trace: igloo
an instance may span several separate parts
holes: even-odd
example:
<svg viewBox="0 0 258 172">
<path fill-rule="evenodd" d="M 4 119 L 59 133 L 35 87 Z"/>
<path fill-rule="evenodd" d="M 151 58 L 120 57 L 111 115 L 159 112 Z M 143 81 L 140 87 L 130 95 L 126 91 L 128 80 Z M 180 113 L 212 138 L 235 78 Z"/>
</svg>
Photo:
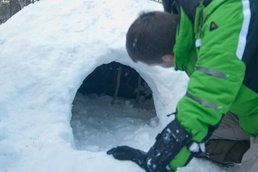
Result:
<svg viewBox="0 0 258 172">
<path fill-rule="evenodd" d="M 83 0 L 70 1 L 60 0 L 42 0 L 26 7 L 6 22 L 0 26 L 0 104 L 0 111 L 1 117 L 0 122 L 0 126 L 3 132 L 0 135 L 0 141 L 6 140 L 5 146 L 19 145 L 26 147 L 33 147 L 39 149 L 48 147 L 54 143 L 62 147 L 72 147 L 73 143 L 73 137 L 72 130 L 70 125 L 72 104 L 78 90 L 83 83 L 84 79 L 88 76 L 98 67 L 104 64 L 115 62 L 128 66 L 136 70 L 143 79 L 145 80 L 152 91 L 157 116 L 161 125 L 165 125 L 168 121 L 166 115 L 175 111 L 176 104 L 182 95 L 187 83 L 185 74 L 175 72 L 171 69 L 165 69 L 158 67 L 150 67 L 140 63 L 135 63 L 130 60 L 125 49 L 125 36 L 129 26 L 142 11 L 159 10 L 163 10 L 160 4 L 147 0 L 140 3 L 136 0 L 101 0 L 97 1 Z"/>
</svg>

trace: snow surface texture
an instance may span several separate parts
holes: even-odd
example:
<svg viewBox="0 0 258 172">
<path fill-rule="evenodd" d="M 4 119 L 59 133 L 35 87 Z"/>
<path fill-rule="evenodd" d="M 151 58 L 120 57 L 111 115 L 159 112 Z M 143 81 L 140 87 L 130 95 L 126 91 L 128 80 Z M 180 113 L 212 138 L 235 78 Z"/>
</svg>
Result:
<svg viewBox="0 0 258 172">
<path fill-rule="evenodd" d="M 106 151 L 116 145 L 129 145 L 147 151 L 154 141 L 155 136 L 171 120 L 165 115 L 174 111 L 177 102 L 184 93 L 187 83 L 187 77 L 182 73 L 175 72 L 171 69 L 164 69 L 157 67 L 149 67 L 143 64 L 135 64 L 129 58 L 125 49 L 125 35 L 129 26 L 141 11 L 162 10 L 161 5 L 148 0 L 75 0 L 71 1 L 63 0 L 42 0 L 26 7 L 5 23 L 0 26 L 0 146 L 0 172 L 101 172 L 105 171 L 120 172 L 143 172 L 135 163 L 118 161 L 107 155 Z M 82 95 L 76 92 L 84 80 L 96 67 L 114 61 L 133 67 L 147 82 L 153 93 L 155 108 L 134 108 L 128 100 L 119 100 L 114 105 L 110 105 L 110 97 L 106 96 Z M 187 167 L 179 169 L 179 171 L 202 171 L 217 172 L 226 170 L 207 161 L 194 159 Z"/>
</svg>

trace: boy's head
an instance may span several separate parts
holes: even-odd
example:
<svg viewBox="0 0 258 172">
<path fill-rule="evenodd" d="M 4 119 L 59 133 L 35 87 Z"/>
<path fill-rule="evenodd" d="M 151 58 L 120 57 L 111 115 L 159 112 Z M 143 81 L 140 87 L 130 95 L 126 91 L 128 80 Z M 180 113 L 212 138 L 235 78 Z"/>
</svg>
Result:
<svg viewBox="0 0 258 172">
<path fill-rule="evenodd" d="M 173 54 L 172 50 L 175 42 L 176 28 L 178 18 L 176 15 L 172 15 L 168 13 L 164 12 L 154 11 L 156 12 L 151 12 L 143 13 L 133 22 L 128 31 L 126 37 L 126 48 L 129 55 L 131 59 L 135 62 L 139 61 L 151 65 L 160 65 L 164 67 L 169 67 L 173 65 L 173 62 L 170 61 L 171 55 L 173 58 Z"/>
</svg>

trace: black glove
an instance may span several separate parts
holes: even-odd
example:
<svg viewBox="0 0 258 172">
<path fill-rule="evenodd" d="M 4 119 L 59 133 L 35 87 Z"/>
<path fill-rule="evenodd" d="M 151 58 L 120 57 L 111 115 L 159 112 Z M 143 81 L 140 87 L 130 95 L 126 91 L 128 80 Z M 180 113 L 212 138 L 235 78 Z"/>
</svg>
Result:
<svg viewBox="0 0 258 172">
<path fill-rule="evenodd" d="M 134 162 L 140 166 L 142 168 L 146 170 L 147 168 L 146 164 L 146 160 L 147 156 L 146 157 L 146 152 L 126 146 L 118 146 L 118 147 L 110 149 L 107 153 L 109 155 L 113 155 L 114 158 L 120 160 L 129 160 Z"/>
<path fill-rule="evenodd" d="M 146 152 L 126 146 L 119 146 L 117 147 L 112 149 L 108 151 L 107 152 L 108 155 L 113 155 L 114 158 L 120 160 L 129 160 L 135 162 L 137 164 L 147 172 L 151 172 L 147 166 L 147 162 L 146 161 L 147 157 Z M 161 172 L 171 172 L 170 168 L 165 170 Z"/>
<path fill-rule="evenodd" d="M 188 146 L 192 143 L 192 139 L 190 135 L 178 121 L 176 118 L 175 120 L 170 123 L 165 127 L 161 133 L 157 135 L 155 144 L 151 147 L 147 154 L 147 163 L 148 169 L 152 172 L 162 172 L 169 169 L 168 165 L 172 159 L 176 156 L 183 146 Z"/>
<path fill-rule="evenodd" d="M 193 151 L 197 153 L 201 151 L 197 143 L 193 144 L 192 139 L 190 135 L 178 121 L 176 118 L 175 120 L 168 124 L 163 130 L 156 138 L 156 142 L 154 144 L 147 153 L 143 152 L 143 151 L 126 146 L 122 146 L 118 147 L 112 149 L 107 152 L 108 155 L 113 155 L 114 158 L 120 160 L 129 160 L 134 162 L 144 169 L 148 172 L 173 172 L 168 166 L 170 162 L 178 153 L 184 146 L 191 147 L 191 145 L 195 145 L 194 149 L 190 147 L 189 151 Z M 189 160 L 193 157 L 191 156 L 187 159 Z M 188 162 L 190 161 L 186 161 L 185 164 Z"/>
</svg>

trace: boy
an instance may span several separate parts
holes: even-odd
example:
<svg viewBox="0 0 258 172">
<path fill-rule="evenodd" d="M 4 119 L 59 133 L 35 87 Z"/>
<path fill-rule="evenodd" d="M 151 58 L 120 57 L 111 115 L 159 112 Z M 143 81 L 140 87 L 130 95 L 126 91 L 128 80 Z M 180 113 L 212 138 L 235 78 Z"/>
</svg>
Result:
<svg viewBox="0 0 258 172">
<path fill-rule="evenodd" d="M 240 171 L 255 171 L 258 167 L 257 159 L 258 155 L 258 79 L 255 75 L 257 72 L 258 58 L 255 57 L 257 49 L 252 46 L 257 45 L 257 38 L 258 22 L 250 14 L 257 14 L 256 6 L 252 4 L 258 2 L 245 0 L 241 1 L 231 0 L 227 0 L 203 2 L 195 1 L 179 0 L 178 7 L 180 13 L 180 17 L 174 49 L 172 49 L 174 43 L 173 26 L 175 22 L 175 18 L 170 13 L 155 12 L 145 15 L 140 16 L 128 29 L 126 47 L 129 55 L 135 63 L 139 61 L 151 65 L 157 65 L 165 67 L 171 67 L 175 64 L 175 70 L 183 70 L 188 74 L 190 78 L 187 90 L 185 96 L 178 102 L 175 120 L 166 126 L 161 133 L 157 136 L 156 141 L 147 153 L 128 147 L 117 147 L 107 152 L 118 159 L 131 160 L 135 162 L 147 171 L 152 172 L 162 172 L 175 170 L 179 167 L 186 165 L 192 158 L 204 151 L 204 144 L 218 126 L 224 114 L 230 111 L 236 115 L 240 122 L 241 127 L 252 137 L 250 150 L 243 157 Z"/>
</svg>

